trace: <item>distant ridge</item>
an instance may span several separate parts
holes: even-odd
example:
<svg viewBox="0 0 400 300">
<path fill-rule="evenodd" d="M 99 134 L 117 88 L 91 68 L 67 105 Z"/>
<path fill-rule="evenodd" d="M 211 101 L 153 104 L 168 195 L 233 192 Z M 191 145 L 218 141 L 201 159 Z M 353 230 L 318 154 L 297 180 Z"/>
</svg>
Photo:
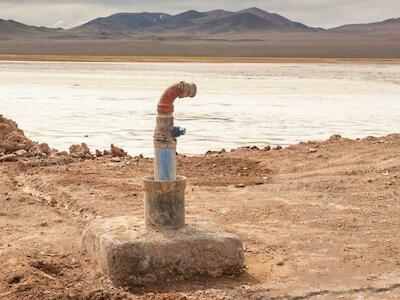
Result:
<svg viewBox="0 0 400 300">
<path fill-rule="evenodd" d="M 305 30 L 313 30 L 316 28 L 312 28 L 305 25 L 301 23 L 292 21 L 278 14 L 274 13 L 270 13 L 255 7 L 254 7 L 240 11 L 242 13 L 250 13 L 270 22 L 276 26 L 283 28 L 287 27 L 288 28 L 293 28 Z"/>
<path fill-rule="evenodd" d="M 161 13 L 149 13 L 146 12 L 142 13 L 118 13 L 107 17 L 103 17 L 97 18 L 89 22 L 77 27 L 73 28 L 68 31 L 76 33 L 109 34 L 124 34 L 129 33 L 135 31 L 142 31 L 147 28 L 155 26 L 171 16 L 167 14 Z"/>
<path fill-rule="evenodd" d="M 351 33 L 388 33 L 392 32 L 393 33 L 398 33 L 400 37 L 400 18 L 393 18 L 380 22 L 369 23 L 363 24 L 352 24 L 340 26 L 335 28 L 329 29 L 330 32 Z"/>
<path fill-rule="evenodd" d="M 3 37 L 11 36 L 15 36 L 38 35 L 45 35 L 51 33 L 55 33 L 60 31 L 60 29 L 51 29 L 51 28 L 31 26 L 11 20 L 6 20 L 0 19 L 0 36 L 5 36 Z"/>
</svg>

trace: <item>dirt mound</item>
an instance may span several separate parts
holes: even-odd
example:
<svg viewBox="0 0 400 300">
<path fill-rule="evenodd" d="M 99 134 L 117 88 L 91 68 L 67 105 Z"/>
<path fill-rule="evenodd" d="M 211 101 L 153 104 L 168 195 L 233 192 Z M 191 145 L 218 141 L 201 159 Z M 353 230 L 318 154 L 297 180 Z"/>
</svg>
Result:
<svg viewBox="0 0 400 300">
<path fill-rule="evenodd" d="M 25 136 L 23 130 L 19 129 L 17 123 L 0 115 L 0 153 L 9 154 L 19 150 L 23 150 L 28 151 L 35 147 L 36 144 Z"/>
</svg>

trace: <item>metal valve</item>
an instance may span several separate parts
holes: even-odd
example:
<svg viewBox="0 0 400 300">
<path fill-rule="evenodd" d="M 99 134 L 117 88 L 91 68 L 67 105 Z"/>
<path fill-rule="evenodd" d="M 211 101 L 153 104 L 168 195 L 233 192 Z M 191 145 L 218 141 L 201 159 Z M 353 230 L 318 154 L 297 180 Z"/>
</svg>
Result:
<svg viewBox="0 0 400 300">
<path fill-rule="evenodd" d="M 181 127 L 174 127 L 173 133 L 174 137 L 178 137 L 182 136 L 186 134 L 186 129 Z"/>
</svg>

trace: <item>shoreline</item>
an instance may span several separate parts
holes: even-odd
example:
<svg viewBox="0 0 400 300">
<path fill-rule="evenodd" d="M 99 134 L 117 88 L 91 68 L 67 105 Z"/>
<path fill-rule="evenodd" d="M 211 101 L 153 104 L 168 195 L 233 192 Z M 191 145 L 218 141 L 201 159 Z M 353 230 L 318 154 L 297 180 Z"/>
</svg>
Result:
<svg viewBox="0 0 400 300">
<path fill-rule="evenodd" d="M 400 64 L 400 59 L 383 59 L 379 58 L 375 59 L 368 59 L 362 58 L 358 59 L 350 58 L 326 58 L 284 57 L 253 57 L 227 56 L 223 57 L 219 56 L 118 56 L 96 55 L 22 55 L 0 54 L 0 62 L 21 62 L 25 61 L 42 62 L 105 62 L 122 63 L 126 62 L 135 63 L 326 63 L 331 64 L 340 63 L 363 64 Z"/>
</svg>

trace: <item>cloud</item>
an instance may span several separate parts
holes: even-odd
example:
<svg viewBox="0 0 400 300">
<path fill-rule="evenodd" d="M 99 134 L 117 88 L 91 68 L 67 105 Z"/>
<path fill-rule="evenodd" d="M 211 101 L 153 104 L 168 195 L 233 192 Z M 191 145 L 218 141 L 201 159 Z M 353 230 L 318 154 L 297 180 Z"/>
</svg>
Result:
<svg viewBox="0 0 400 300">
<path fill-rule="evenodd" d="M 32 25 L 53 26 L 60 24 L 66 28 L 89 21 L 97 17 L 109 15 L 118 12 L 141 12 L 145 11 L 175 13 L 181 12 L 190 9 L 195 9 L 203 11 L 215 9 L 238 10 L 255 6 L 271 12 L 275 12 L 296 21 L 302 22 L 312 26 L 331 27 L 349 23 L 361 23 L 378 21 L 394 17 L 400 17 L 400 0 L 394 0 L 304 0 L 300 1 L 290 0 L 255 0 L 251 1 L 241 0 L 216 0 L 210 1 L 196 0 L 89 0 L 0 0 L 0 19 L 12 19 Z M 59 21 L 63 20 L 62 25 Z"/>
</svg>

